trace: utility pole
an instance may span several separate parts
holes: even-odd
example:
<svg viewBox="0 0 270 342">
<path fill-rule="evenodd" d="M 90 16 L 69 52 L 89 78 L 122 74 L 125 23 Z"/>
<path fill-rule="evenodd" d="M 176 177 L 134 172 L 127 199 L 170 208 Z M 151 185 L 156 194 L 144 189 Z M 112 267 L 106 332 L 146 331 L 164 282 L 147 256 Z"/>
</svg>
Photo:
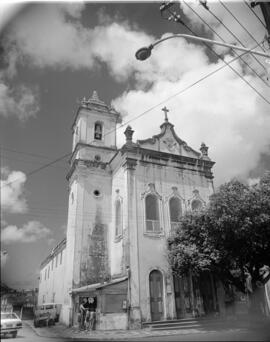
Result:
<svg viewBox="0 0 270 342">
<path fill-rule="evenodd" d="M 264 17 L 265 22 L 267 31 L 268 33 L 268 42 L 270 45 L 270 2 L 252 1 L 250 4 L 251 7 L 253 8 L 258 5 L 260 6 L 262 13 Z"/>
</svg>

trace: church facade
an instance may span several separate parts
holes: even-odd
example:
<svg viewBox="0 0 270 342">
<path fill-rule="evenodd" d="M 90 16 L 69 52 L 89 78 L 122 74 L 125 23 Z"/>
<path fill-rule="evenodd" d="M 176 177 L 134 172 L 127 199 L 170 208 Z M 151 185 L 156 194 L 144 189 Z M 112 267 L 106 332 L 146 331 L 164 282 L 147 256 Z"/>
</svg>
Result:
<svg viewBox="0 0 270 342">
<path fill-rule="evenodd" d="M 79 107 L 72 127 L 73 135 L 73 145 L 69 171 L 67 178 L 69 185 L 69 206 L 66 239 L 62 242 L 64 257 L 64 270 L 53 289 L 43 284 L 44 276 L 41 276 L 39 302 L 52 302 L 52 294 L 61 301 L 62 307 L 60 320 L 69 325 L 76 325 L 80 303 L 84 297 L 95 296 L 97 300 L 97 316 L 96 329 L 117 329 L 140 328 L 143 322 L 148 322 L 207 315 L 221 310 L 224 306 L 224 292 L 218 281 L 210 274 L 198 279 L 191 276 L 177 278 L 173 276 L 166 257 L 167 239 L 178 226 L 181 215 L 188 210 L 197 210 L 206 205 L 210 196 L 213 192 L 213 175 L 211 170 L 214 164 L 208 156 L 208 148 L 203 142 L 198 152 L 177 136 L 173 124 L 169 122 L 167 114 L 168 110 L 163 108 L 165 119 L 160 128 L 160 132 L 149 139 L 133 141 L 133 130 L 129 125 L 125 131 L 126 142 L 119 150 L 116 146 L 116 132 L 117 124 L 121 123 L 121 115 L 101 101 L 95 91 L 90 99 L 84 99 Z M 42 263 L 41 274 L 46 273 L 54 259 L 54 253 Z M 51 270 L 51 277 L 57 277 L 57 269 L 54 267 L 55 275 Z"/>
</svg>

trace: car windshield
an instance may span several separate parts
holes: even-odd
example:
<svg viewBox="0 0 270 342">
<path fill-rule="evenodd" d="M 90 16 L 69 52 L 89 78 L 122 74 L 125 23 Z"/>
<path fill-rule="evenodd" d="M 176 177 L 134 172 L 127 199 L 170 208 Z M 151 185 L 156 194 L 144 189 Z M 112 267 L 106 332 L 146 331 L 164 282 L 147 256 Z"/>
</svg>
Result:
<svg viewBox="0 0 270 342">
<path fill-rule="evenodd" d="M 1 319 L 17 319 L 19 318 L 15 315 L 17 314 L 12 313 L 1 313 Z"/>
<path fill-rule="evenodd" d="M 54 308 L 53 305 L 46 305 L 45 309 L 53 309 Z"/>
</svg>

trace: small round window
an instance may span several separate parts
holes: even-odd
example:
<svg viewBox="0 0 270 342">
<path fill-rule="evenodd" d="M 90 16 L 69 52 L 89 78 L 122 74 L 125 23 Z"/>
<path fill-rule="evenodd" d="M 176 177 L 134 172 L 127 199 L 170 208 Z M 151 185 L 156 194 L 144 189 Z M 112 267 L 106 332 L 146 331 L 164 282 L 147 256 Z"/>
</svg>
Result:
<svg viewBox="0 0 270 342">
<path fill-rule="evenodd" d="M 101 194 L 99 190 L 94 190 L 93 194 L 94 194 L 95 197 L 99 197 Z"/>
</svg>

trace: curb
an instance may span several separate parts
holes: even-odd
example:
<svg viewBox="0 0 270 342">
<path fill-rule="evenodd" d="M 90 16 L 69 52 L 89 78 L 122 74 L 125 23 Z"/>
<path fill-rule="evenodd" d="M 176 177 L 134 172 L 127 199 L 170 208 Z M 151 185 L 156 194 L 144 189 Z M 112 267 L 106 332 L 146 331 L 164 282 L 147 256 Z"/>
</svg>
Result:
<svg viewBox="0 0 270 342">
<path fill-rule="evenodd" d="M 60 336 L 61 332 L 55 333 L 54 332 L 54 336 L 48 336 L 51 334 L 44 334 L 33 326 L 30 322 L 24 321 L 24 323 L 28 326 L 34 331 L 37 336 L 45 338 L 66 340 L 69 341 L 77 341 L 75 340 L 84 341 L 123 341 L 142 340 L 152 337 L 163 337 L 166 341 L 166 337 L 180 334 L 183 335 L 192 334 L 196 334 L 215 333 L 221 329 L 209 329 L 204 330 L 196 329 L 188 329 L 162 330 L 158 331 L 150 330 L 144 332 L 140 331 L 128 334 L 129 331 L 125 332 L 125 336 L 121 336 L 121 333 L 116 331 L 116 330 L 112 332 L 112 335 L 109 335 L 109 331 L 107 336 L 102 332 L 101 332 L 94 336 L 89 335 L 85 336 L 82 336 L 83 332 L 77 332 L 78 336 L 74 336 L 75 332 L 70 332 L 73 336 Z M 226 331 L 231 330 L 236 331 L 234 330 L 243 331 L 248 330 L 248 327 L 235 327 L 231 326 L 226 328 Z M 44 327 L 45 330 L 49 328 Z"/>
</svg>

